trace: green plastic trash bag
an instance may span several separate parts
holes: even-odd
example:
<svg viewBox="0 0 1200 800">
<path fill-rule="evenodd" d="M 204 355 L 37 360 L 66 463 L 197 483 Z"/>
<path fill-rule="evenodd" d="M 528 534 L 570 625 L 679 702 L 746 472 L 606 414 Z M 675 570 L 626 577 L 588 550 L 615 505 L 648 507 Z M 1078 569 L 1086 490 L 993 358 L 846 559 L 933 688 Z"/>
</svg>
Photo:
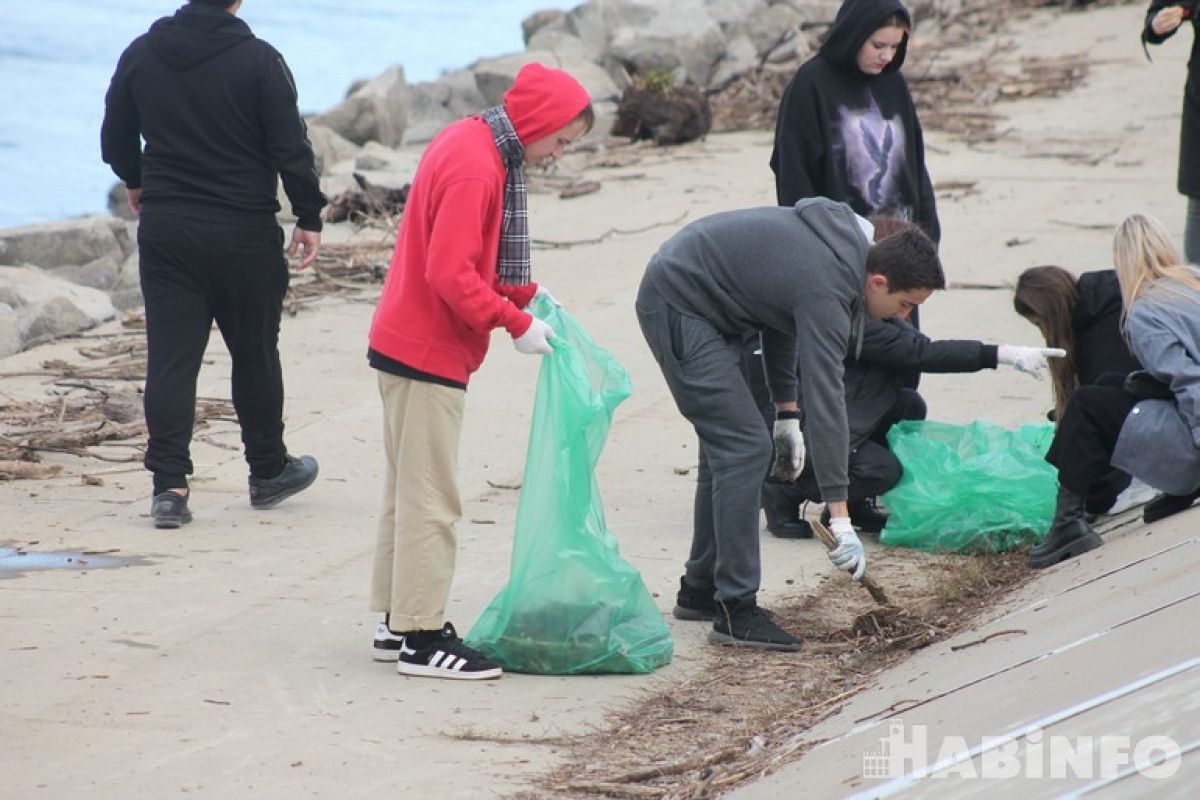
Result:
<svg viewBox="0 0 1200 800">
<path fill-rule="evenodd" d="M 1044 539 L 1053 517 L 1057 487 L 1057 469 L 1043 459 L 1055 432 L 1051 424 L 1025 425 L 1014 431 L 981 420 L 965 426 L 931 421 L 904 421 L 893 426 L 887 436 L 890 448 L 904 467 L 901 481 L 882 498 L 891 515 L 880 537 L 881 543 L 931 551 L 1000 552 L 1038 543 Z"/>
<path fill-rule="evenodd" d="M 674 647 L 667 625 L 636 569 L 621 558 L 614 535 L 607 529 L 594 469 L 603 448 L 615 408 L 631 394 L 628 375 L 609 353 L 595 344 L 572 316 L 543 298 L 536 298 L 530 310 L 551 325 L 557 334 L 551 341 L 555 352 L 543 359 L 538 382 L 531 432 L 517 514 L 509 582 L 487 607 L 468 635 L 467 641 L 507 670 L 539 674 L 646 673 L 670 662 Z"/>
</svg>

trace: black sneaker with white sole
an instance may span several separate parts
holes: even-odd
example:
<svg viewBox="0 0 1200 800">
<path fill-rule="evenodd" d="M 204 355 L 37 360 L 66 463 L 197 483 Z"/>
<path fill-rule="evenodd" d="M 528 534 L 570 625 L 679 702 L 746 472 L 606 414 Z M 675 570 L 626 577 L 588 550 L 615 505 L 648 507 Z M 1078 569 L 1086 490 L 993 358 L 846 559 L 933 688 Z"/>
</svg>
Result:
<svg viewBox="0 0 1200 800">
<path fill-rule="evenodd" d="M 803 643 L 776 624 L 771 613 L 758 607 L 754 599 L 719 603 L 719 611 L 713 619 L 713 628 L 708 635 L 708 640 L 715 644 L 781 651 L 798 651 Z"/>
<path fill-rule="evenodd" d="M 440 631 L 418 631 L 406 632 L 399 651 L 397 670 L 402 675 L 462 680 L 479 680 L 499 678 L 502 674 L 501 667 L 466 645 L 458 636 L 453 625 L 447 621 Z"/>
<path fill-rule="evenodd" d="M 373 643 L 372 656 L 374 660 L 382 662 L 394 662 L 398 660 L 404 639 L 403 635 L 392 632 L 385 623 L 379 623 L 376 630 Z"/>
</svg>

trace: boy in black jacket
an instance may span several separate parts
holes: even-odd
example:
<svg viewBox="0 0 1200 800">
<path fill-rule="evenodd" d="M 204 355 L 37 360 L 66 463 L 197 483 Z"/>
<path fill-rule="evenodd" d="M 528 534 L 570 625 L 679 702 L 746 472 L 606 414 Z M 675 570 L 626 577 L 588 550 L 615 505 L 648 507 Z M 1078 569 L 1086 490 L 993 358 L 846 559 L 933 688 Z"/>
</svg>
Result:
<svg viewBox="0 0 1200 800">
<path fill-rule="evenodd" d="M 235 16 L 242 0 L 192 0 L 173 15 L 159 20 L 123 52 L 108 90 L 101 139 L 103 158 L 127 187 L 130 207 L 139 217 L 140 276 L 145 303 L 148 350 L 145 408 L 149 439 L 144 464 L 153 474 L 152 517 L 157 528 L 175 528 L 190 521 L 187 477 L 193 469 L 188 451 L 194 422 L 196 379 L 214 319 L 232 356 L 232 394 L 249 468 L 250 503 L 254 508 L 269 508 L 313 483 L 318 469 L 312 456 L 290 457 L 283 443 L 283 383 L 277 343 L 282 306 L 289 279 L 282 232 L 276 220 L 276 186 L 280 177 L 298 220 L 287 254 L 301 253 L 300 269 L 314 262 L 320 243 L 322 195 L 292 76 L 281 55 Z"/>
</svg>

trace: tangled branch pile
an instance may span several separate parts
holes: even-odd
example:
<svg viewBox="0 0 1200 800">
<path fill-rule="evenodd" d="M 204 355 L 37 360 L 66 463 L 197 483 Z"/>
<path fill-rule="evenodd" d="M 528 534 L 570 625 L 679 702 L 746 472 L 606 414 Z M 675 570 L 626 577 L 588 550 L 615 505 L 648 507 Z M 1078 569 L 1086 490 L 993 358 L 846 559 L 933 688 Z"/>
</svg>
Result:
<svg viewBox="0 0 1200 800">
<path fill-rule="evenodd" d="M 694 671 L 694 676 L 657 693 L 638 696 L 636 706 L 614 714 L 607 728 L 578 737 L 556 738 L 547 742 L 566 749 L 566 761 L 540 782 L 539 791 L 518 796 L 524 798 L 603 796 L 622 798 L 707 798 L 770 772 L 799 757 L 814 744 L 803 735 L 814 725 L 841 710 L 847 700 L 869 689 L 876 675 L 918 650 L 952 634 L 972 622 L 1002 594 L 1021 584 L 1029 574 L 1021 553 L 964 558 L 891 549 L 872 563 L 903 611 L 884 614 L 869 606 L 861 589 L 837 575 L 827 580 L 809 598 L 775 610 L 782 627 L 799 632 L 806 643 L 801 653 L 771 653 L 753 649 L 709 648 L 704 666 Z M 879 708 L 878 717 L 897 711 Z"/>
</svg>

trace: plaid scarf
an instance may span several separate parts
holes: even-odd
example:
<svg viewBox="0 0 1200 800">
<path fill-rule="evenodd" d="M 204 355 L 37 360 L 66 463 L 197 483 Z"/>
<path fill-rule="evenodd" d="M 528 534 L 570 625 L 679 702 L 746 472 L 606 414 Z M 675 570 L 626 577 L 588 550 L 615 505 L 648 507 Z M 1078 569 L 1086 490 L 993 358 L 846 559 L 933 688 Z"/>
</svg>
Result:
<svg viewBox="0 0 1200 800">
<path fill-rule="evenodd" d="M 485 111 L 481 117 L 490 127 L 494 141 L 507 173 L 503 206 L 503 218 L 497 262 L 497 271 L 501 285 L 524 285 L 531 282 L 530 247 L 528 224 L 527 193 L 523 167 L 524 149 L 503 106 L 495 106 Z"/>
</svg>

